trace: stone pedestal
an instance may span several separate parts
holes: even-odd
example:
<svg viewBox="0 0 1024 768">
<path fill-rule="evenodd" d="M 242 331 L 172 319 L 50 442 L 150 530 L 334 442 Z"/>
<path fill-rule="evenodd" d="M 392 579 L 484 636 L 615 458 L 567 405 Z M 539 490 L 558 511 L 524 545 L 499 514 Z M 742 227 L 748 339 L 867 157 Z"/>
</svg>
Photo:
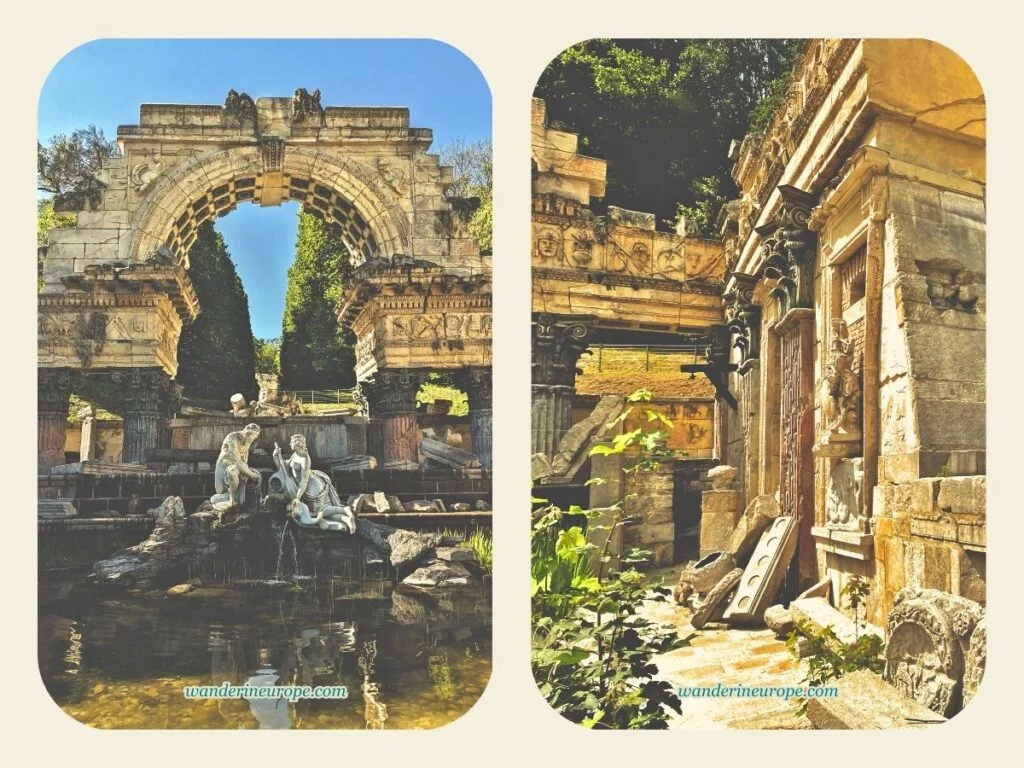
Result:
<svg viewBox="0 0 1024 768">
<path fill-rule="evenodd" d="M 64 463 L 64 450 L 68 413 L 68 403 L 71 391 L 71 372 L 65 368 L 39 368 L 38 374 L 38 471 L 42 474 L 46 473 L 54 466 Z"/>
<path fill-rule="evenodd" d="M 532 428 L 531 453 L 543 453 L 548 456 L 553 455 L 561 439 L 571 426 L 571 404 L 574 391 L 578 360 L 588 346 L 591 318 L 579 316 L 557 316 L 536 314 L 533 321 L 532 366 Z"/>
<path fill-rule="evenodd" d="M 743 492 L 736 490 L 711 490 L 703 492 L 701 502 L 700 536 L 699 549 L 701 559 L 712 552 L 726 550 L 738 520 L 743 511 Z"/>
<path fill-rule="evenodd" d="M 814 459 L 812 453 L 814 441 L 813 385 L 814 379 L 814 310 L 802 308 L 790 309 L 774 327 L 780 346 L 780 504 L 783 516 L 792 516 L 797 522 L 797 537 L 796 574 L 801 590 L 815 583 L 817 571 L 814 541 L 811 532 L 814 525 Z"/>
<path fill-rule="evenodd" d="M 471 368 L 459 373 L 457 379 L 460 387 L 466 391 L 468 400 L 470 429 L 473 453 L 479 458 L 482 468 L 492 468 L 492 373 L 490 368 Z"/>
</svg>

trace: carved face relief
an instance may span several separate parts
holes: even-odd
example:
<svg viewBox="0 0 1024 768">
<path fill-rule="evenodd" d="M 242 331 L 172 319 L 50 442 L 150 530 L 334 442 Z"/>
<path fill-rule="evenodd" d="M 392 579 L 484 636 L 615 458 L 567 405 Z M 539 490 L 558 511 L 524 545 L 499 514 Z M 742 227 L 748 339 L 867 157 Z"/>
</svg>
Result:
<svg viewBox="0 0 1024 768">
<path fill-rule="evenodd" d="M 559 258 L 561 254 L 561 243 L 557 232 L 549 227 L 540 231 L 535 241 L 535 253 L 542 261 L 551 261 Z"/>
<path fill-rule="evenodd" d="M 378 162 L 378 169 L 383 180 L 400 196 L 404 196 L 408 190 L 409 186 L 408 182 L 409 176 L 402 162 L 385 158 L 381 158 Z"/>
</svg>

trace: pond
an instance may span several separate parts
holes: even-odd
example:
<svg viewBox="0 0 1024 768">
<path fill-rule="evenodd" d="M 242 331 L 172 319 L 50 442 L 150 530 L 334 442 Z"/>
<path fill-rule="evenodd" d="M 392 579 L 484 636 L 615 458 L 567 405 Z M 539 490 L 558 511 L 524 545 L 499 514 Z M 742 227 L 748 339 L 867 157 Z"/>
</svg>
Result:
<svg viewBox="0 0 1024 768">
<path fill-rule="evenodd" d="M 337 578 L 319 581 L 239 582 L 223 587 L 202 586 L 185 595 L 166 597 L 163 592 L 129 594 L 102 591 L 66 574 L 40 583 L 39 666 L 46 689 L 64 712 L 91 727 L 117 729 L 229 729 L 286 728 L 319 729 L 429 729 L 447 724 L 468 711 L 482 694 L 491 670 L 491 597 L 487 586 L 428 592 L 393 587 L 389 581 Z M 224 684 L 346 686 L 348 697 L 319 700 L 185 698 L 184 686 L 219 686 Z"/>
</svg>

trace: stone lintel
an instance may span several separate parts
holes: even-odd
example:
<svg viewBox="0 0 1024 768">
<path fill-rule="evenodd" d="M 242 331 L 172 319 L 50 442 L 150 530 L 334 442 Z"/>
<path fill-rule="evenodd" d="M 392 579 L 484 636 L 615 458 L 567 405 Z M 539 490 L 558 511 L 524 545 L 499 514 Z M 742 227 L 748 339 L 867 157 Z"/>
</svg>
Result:
<svg viewBox="0 0 1024 768">
<path fill-rule="evenodd" d="M 811 529 L 811 534 L 818 550 L 842 557 L 870 562 L 873 558 L 873 534 L 832 528 L 825 526 L 816 526 Z"/>
</svg>

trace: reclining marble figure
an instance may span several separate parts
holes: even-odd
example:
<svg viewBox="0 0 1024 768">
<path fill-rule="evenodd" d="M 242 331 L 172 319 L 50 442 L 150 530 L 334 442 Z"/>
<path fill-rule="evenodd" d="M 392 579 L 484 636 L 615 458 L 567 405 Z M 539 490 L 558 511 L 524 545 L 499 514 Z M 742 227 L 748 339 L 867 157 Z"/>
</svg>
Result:
<svg viewBox="0 0 1024 768">
<path fill-rule="evenodd" d="M 287 499 L 287 511 L 290 517 L 302 526 L 320 528 L 324 530 L 339 530 L 354 533 L 356 529 L 355 515 L 351 507 L 342 504 L 329 476 L 318 470 L 313 469 L 305 437 L 301 435 L 293 435 L 290 440 L 291 456 L 285 461 L 279 446 L 275 443 L 273 459 L 278 469 L 271 477 L 268 484 L 271 492 L 281 494 Z"/>
</svg>

